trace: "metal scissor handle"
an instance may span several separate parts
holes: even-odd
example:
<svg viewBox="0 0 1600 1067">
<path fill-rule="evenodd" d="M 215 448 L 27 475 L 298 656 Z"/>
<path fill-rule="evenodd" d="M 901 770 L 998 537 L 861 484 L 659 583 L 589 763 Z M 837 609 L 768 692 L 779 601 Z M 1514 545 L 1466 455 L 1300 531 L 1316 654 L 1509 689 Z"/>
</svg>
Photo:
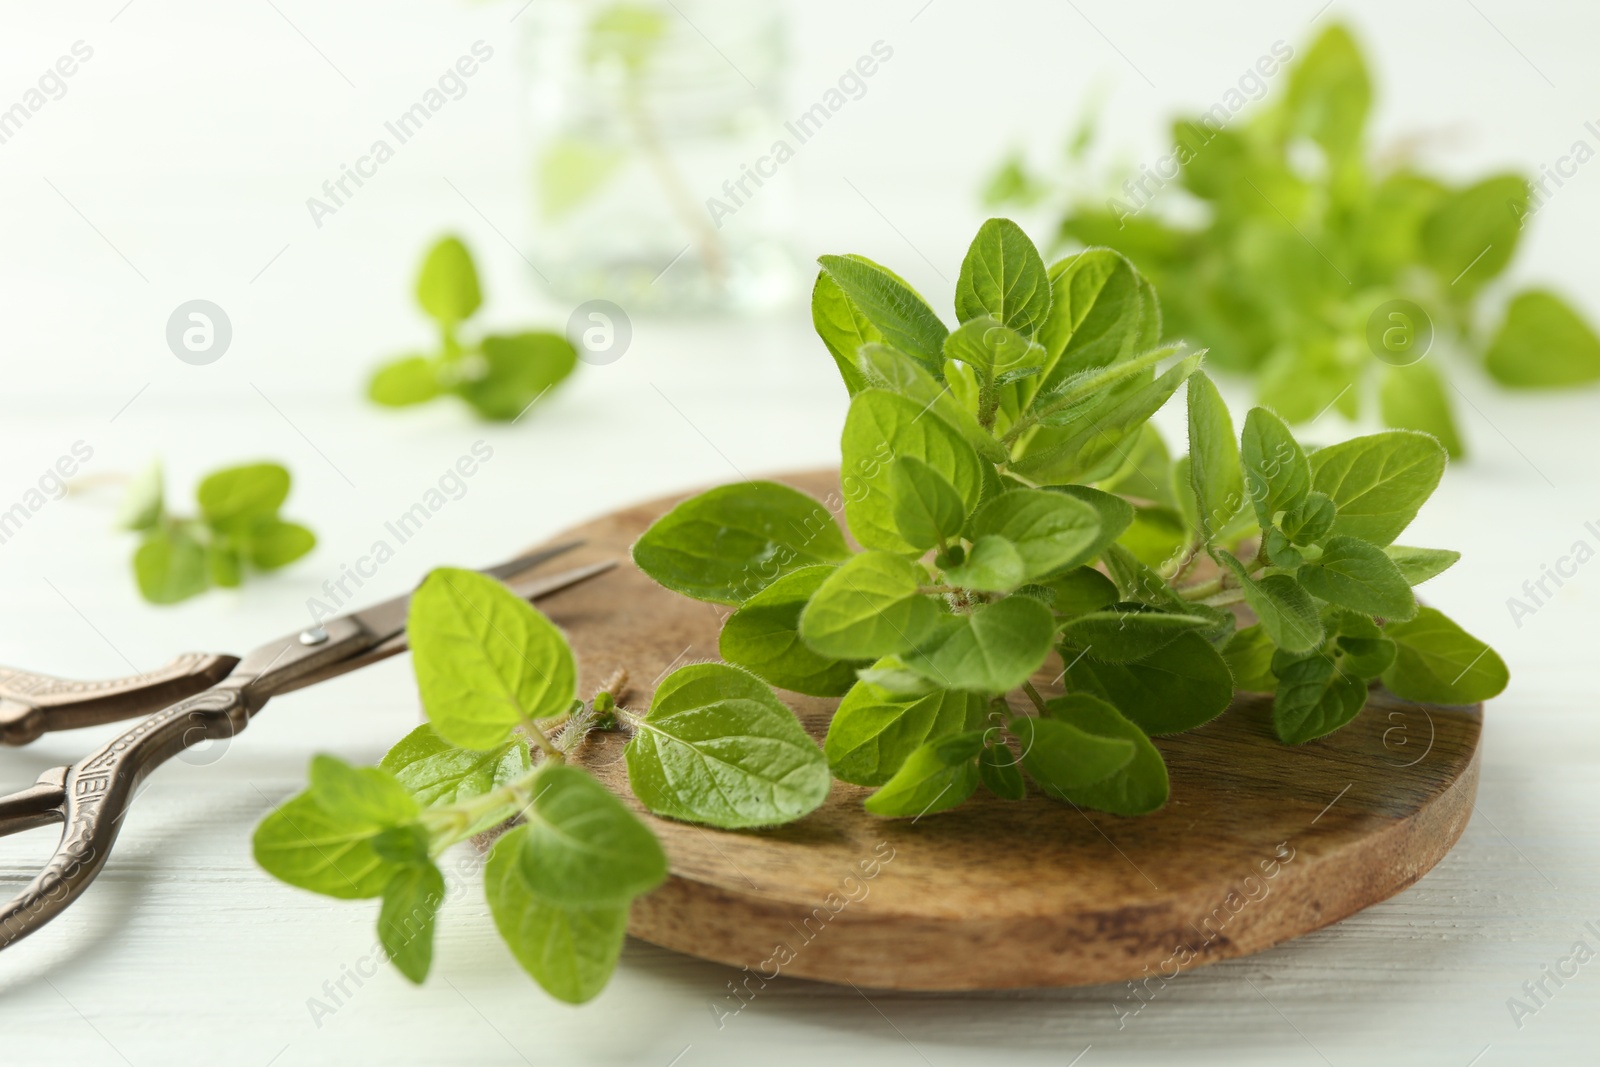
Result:
<svg viewBox="0 0 1600 1067">
<path fill-rule="evenodd" d="M 103 867 L 120 830 L 122 819 L 144 779 L 166 760 L 201 741 L 226 739 L 241 731 L 268 700 L 297 679 L 370 647 L 376 637 L 356 615 L 329 620 L 321 638 L 310 644 L 293 635 L 262 646 L 239 661 L 239 666 L 214 686 L 187 697 L 143 719 L 93 753 L 74 764 L 45 772 L 31 789 L 0 799 L 0 837 L 57 822 L 63 825 L 62 837 L 49 861 L 23 890 L 0 908 L 0 950 L 30 933 L 69 906 L 88 886 Z"/>
<path fill-rule="evenodd" d="M 200 653 L 185 653 L 152 672 L 99 681 L 77 681 L 9 668 L 0 668 L 0 744 L 11 746 L 26 745 L 47 732 L 103 724 L 147 714 L 216 684 L 238 664 L 238 657 Z"/>
<path fill-rule="evenodd" d="M 228 738 L 245 725 L 255 709 L 242 687 L 229 679 L 222 684 L 186 698 L 146 718 L 78 763 L 45 772 L 33 788 L 0 800 L 0 836 L 59 822 L 64 825 L 61 840 L 54 854 L 35 878 L 0 910 L 0 948 L 10 945 L 61 912 L 83 892 L 102 868 L 117 837 L 125 813 L 139 785 L 152 770 L 173 755 L 203 740 Z"/>
</svg>

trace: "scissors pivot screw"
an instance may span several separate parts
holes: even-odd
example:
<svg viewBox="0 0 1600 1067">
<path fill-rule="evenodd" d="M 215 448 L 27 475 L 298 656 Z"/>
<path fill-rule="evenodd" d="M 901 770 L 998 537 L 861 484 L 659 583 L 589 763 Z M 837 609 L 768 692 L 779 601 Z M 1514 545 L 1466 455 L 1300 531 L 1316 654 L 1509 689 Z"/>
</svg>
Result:
<svg viewBox="0 0 1600 1067">
<path fill-rule="evenodd" d="M 330 637 L 327 630 L 319 626 L 302 631 L 297 637 L 301 645 L 314 646 L 325 643 Z"/>
</svg>

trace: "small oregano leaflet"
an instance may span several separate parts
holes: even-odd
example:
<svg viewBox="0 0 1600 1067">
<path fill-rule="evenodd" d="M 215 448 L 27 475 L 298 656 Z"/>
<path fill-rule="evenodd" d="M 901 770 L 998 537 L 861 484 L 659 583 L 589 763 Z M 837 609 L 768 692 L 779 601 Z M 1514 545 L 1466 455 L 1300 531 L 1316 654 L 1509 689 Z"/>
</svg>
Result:
<svg viewBox="0 0 1600 1067">
<path fill-rule="evenodd" d="M 438 326 L 439 340 L 434 351 L 404 355 L 380 366 L 368 381 L 367 395 L 374 403 L 389 407 L 412 406 L 450 393 L 461 398 L 484 420 L 514 421 L 575 370 L 578 355 L 570 342 L 559 333 L 544 330 L 485 334 L 469 341 L 462 336 L 461 327 L 480 309 L 482 302 L 478 273 L 471 254 L 459 237 L 445 236 L 426 252 L 414 288 L 419 307 Z"/>
<path fill-rule="evenodd" d="M 134 479 L 118 513 L 118 526 L 142 535 L 132 563 L 139 592 L 147 602 L 166 605 L 188 599 L 213 587 L 239 587 L 248 573 L 277 570 L 311 552 L 317 539 L 307 526 L 283 519 L 279 513 L 291 489 L 290 472 L 274 462 L 256 462 L 217 470 L 201 480 L 196 491 L 198 514 L 192 518 L 171 515 L 165 508 L 163 470 L 158 462 Z"/>
</svg>

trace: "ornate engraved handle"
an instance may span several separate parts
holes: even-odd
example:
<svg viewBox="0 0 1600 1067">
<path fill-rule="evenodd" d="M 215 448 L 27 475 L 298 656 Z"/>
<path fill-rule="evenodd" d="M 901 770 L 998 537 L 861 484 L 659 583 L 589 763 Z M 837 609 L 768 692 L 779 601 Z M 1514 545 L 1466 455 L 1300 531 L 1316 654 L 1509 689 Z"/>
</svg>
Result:
<svg viewBox="0 0 1600 1067">
<path fill-rule="evenodd" d="M 0 668 L 0 744 L 18 746 L 27 744 L 47 732 L 118 721 L 154 711 L 215 685 L 237 665 L 237 657 L 188 652 L 150 673 L 100 681 L 78 681 L 7 668 Z"/>
<path fill-rule="evenodd" d="M 0 949 L 10 945 L 53 918 L 77 898 L 101 870 L 116 839 L 124 815 L 140 783 L 157 766 L 180 751 L 203 740 L 228 738 L 246 725 L 254 709 L 239 687 L 206 689 L 148 717 L 77 764 L 44 773 L 33 788 L 0 800 L 0 836 L 55 822 L 64 824 L 61 840 L 53 856 L 23 891 L 0 909 Z"/>
</svg>

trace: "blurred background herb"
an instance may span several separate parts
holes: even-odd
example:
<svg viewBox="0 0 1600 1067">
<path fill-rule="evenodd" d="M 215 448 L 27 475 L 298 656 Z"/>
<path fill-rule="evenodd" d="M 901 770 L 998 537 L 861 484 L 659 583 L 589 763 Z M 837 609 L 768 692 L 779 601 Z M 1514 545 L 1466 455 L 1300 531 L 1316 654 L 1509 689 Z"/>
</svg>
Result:
<svg viewBox="0 0 1600 1067">
<path fill-rule="evenodd" d="M 1513 260 L 1524 225 L 1550 195 L 1548 172 L 1532 185 L 1523 174 L 1501 173 L 1458 184 L 1426 173 L 1416 164 L 1414 144 L 1381 156 L 1368 143 L 1373 84 L 1359 46 L 1348 30 L 1333 24 L 1288 66 L 1286 90 L 1252 108 L 1238 89 L 1203 114 L 1173 123 L 1171 152 L 1127 175 L 1109 194 L 1087 174 L 1086 151 L 1094 137 L 1093 110 L 1071 135 L 1061 165 L 1043 170 L 1014 153 L 993 173 L 984 192 L 987 202 L 1056 212 L 1058 246 L 1109 246 L 1129 255 L 1163 295 L 1164 335 L 1209 347 L 1211 368 L 1252 376 L 1259 401 L 1293 423 L 1306 423 L 1332 407 L 1353 420 L 1373 403 L 1385 425 L 1434 433 L 1455 457 L 1465 451 L 1443 354 L 1478 362 L 1498 383 L 1515 388 L 1562 388 L 1600 381 L 1600 337 L 1559 294 L 1539 287 L 1504 296 L 1493 284 Z M 1280 43 L 1240 80 L 1241 89 L 1265 85 L 1294 51 Z"/>
<path fill-rule="evenodd" d="M 525 331 L 513 334 L 484 334 L 474 342 L 465 340 L 457 330 L 481 308 L 482 298 L 476 267 L 470 252 L 460 239 L 449 235 L 437 241 L 425 255 L 416 284 L 417 304 L 439 327 L 439 347 L 431 353 L 405 355 L 380 366 L 369 381 L 368 396 L 379 405 L 398 407 L 426 402 L 447 393 L 461 397 L 481 418 L 500 421 L 514 420 L 575 369 L 578 355 L 566 337 L 550 331 Z"/>
<path fill-rule="evenodd" d="M 223 468 L 203 478 L 196 490 L 198 517 L 174 516 L 165 509 L 163 469 L 158 461 L 134 480 L 118 514 L 118 526 L 143 535 L 132 560 L 136 581 L 143 599 L 156 604 L 173 604 L 197 595 L 213 586 L 238 587 L 250 570 L 269 571 L 278 569 L 311 552 L 317 537 L 306 526 L 280 518 L 278 514 L 290 491 L 292 477 L 284 466 L 268 461 Z"/>
</svg>

